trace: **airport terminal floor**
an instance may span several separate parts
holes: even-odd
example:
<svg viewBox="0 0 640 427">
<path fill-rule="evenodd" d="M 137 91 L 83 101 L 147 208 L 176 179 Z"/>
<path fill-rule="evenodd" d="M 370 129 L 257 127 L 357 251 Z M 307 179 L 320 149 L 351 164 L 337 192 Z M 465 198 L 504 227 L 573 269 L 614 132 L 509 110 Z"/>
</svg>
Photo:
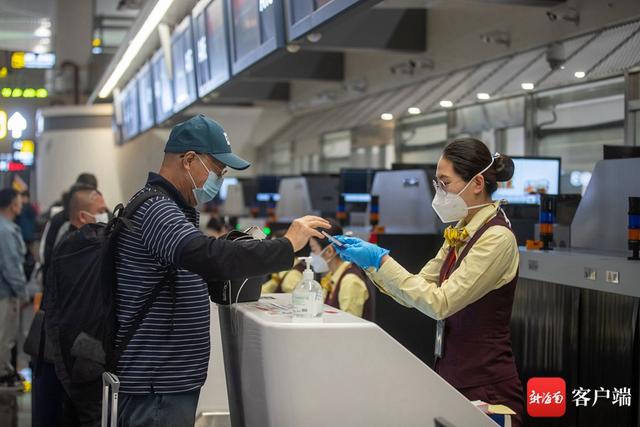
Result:
<svg viewBox="0 0 640 427">
<path fill-rule="evenodd" d="M 640 1 L 627 0 L 0 0 L 0 427 L 391 427 L 523 427 L 640 427 Z"/>
</svg>

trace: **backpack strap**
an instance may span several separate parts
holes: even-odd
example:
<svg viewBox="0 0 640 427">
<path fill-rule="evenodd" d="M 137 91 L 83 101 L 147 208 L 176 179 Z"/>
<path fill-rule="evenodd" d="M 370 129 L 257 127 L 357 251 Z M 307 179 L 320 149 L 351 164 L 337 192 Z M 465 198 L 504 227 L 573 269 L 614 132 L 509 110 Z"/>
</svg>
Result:
<svg viewBox="0 0 640 427">
<path fill-rule="evenodd" d="M 119 345 L 114 345 L 114 356 L 112 362 L 113 368 L 115 369 L 119 360 L 136 332 L 156 301 L 160 293 L 165 286 L 169 287 L 171 293 L 172 303 L 172 312 L 174 311 L 175 303 L 175 280 L 177 275 L 177 271 L 174 266 L 169 266 L 168 270 L 162 280 L 153 290 L 150 296 L 145 302 L 133 319 L 126 333 L 123 337 Z M 116 215 L 109 225 L 115 233 L 119 233 L 123 226 L 129 230 L 133 230 L 133 225 L 131 219 L 137 210 L 147 201 L 155 197 L 168 195 L 159 187 L 152 186 L 149 191 L 142 191 L 132 198 L 125 208 L 121 203 L 114 210 L 114 214 Z M 172 320 L 171 328 L 173 331 L 173 315 Z"/>
</svg>

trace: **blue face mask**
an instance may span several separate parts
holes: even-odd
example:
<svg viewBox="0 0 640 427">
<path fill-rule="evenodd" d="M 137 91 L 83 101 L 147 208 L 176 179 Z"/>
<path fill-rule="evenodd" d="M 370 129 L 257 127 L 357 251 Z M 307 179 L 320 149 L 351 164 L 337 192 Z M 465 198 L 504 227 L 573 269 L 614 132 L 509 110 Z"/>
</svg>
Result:
<svg viewBox="0 0 640 427">
<path fill-rule="evenodd" d="M 214 172 L 209 170 L 199 157 L 198 158 L 203 166 L 208 172 L 208 176 L 201 189 L 197 187 L 193 178 L 189 172 L 188 172 L 191 179 L 194 187 L 192 190 L 197 203 L 202 204 L 206 203 L 214 199 L 214 198 L 218 193 L 224 180 L 223 176 L 217 176 Z"/>
</svg>

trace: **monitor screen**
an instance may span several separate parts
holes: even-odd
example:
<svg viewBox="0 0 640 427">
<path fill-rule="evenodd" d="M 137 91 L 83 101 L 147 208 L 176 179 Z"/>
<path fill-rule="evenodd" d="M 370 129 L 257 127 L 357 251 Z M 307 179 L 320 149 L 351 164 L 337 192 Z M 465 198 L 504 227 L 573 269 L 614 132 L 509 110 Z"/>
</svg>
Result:
<svg viewBox="0 0 640 427">
<path fill-rule="evenodd" d="M 168 119 L 173 113 L 173 87 L 168 72 L 163 51 L 160 49 L 154 55 L 151 62 L 152 68 L 154 91 L 155 118 L 158 125 Z"/>
<path fill-rule="evenodd" d="M 121 106 L 123 126 L 123 138 L 127 140 L 131 139 L 137 135 L 140 131 L 139 124 L 138 95 L 137 85 L 135 80 L 132 80 L 124 89 L 121 94 Z"/>
<path fill-rule="evenodd" d="M 340 175 L 340 192 L 344 197 L 346 203 L 368 203 L 370 200 L 370 191 L 374 176 L 377 171 L 373 169 L 342 169 Z"/>
<path fill-rule="evenodd" d="M 513 204 L 539 204 L 539 194 L 551 194 L 555 195 L 559 194 L 560 184 L 560 168 L 561 162 L 559 158 L 512 157 L 515 168 L 513 178 L 507 182 L 498 183 L 498 189 L 492 196 L 494 200 L 504 199 Z"/>
<path fill-rule="evenodd" d="M 176 28 L 172 37 L 172 53 L 174 98 L 173 112 L 178 112 L 187 107 L 197 99 L 196 83 L 193 42 L 191 30 L 191 20 L 188 15 Z"/>
<path fill-rule="evenodd" d="M 322 24 L 351 7 L 359 3 L 363 3 L 363 0 L 286 0 L 288 40 L 293 41 L 312 31 Z"/>
<path fill-rule="evenodd" d="M 281 178 L 280 176 L 258 176 L 257 181 L 257 189 L 256 200 L 260 202 L 277 201 L 279 200 L 279 186 Z"/>
<path fill-rule="evenodd" d="M 195 41 L 196 47 L 196 56 L 198 95 L 202 97 L 214 90 L 230 78 L 229 57 L 225 24 L 225 15 L 224 0 L 214 0 L 193 19 Z"/>
<path fill-rule="evenodd" d="M 603 157 L 605 160 L 616 159 L 632 158 L 636 158 L 640 157 L 640 147 L 638 146 L 609 145 L 603 145 Z"/>
<path fill-rule="evenodd" d="M 146 63 L 142 68 L 137 77 L 139 104 L 140 128 L 140 132 L 144 132 L 154 126 L 154 109 L 153 86 L 153 81 L 151 73 L 151 67 L 149 63 Z"/>
<path fill-rule="evenodd" d="M 282 0 L 230 0 L 229 21 L 231 28 L 232 62 L 233 73 L 237 74 L 277 49 L 283 47 L 285 42 L 282 6 Z"/>
</svg>

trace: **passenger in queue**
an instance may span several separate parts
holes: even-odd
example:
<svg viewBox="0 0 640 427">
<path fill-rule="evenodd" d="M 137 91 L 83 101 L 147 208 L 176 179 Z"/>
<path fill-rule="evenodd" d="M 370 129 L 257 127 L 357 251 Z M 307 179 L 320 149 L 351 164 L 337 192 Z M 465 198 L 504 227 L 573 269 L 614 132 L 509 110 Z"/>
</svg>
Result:
<svg viewBox="0 0 640 427">
<path fill-rule="evenodd" d="M 321 284 L 326 293 L 325 304 L 329 305 L 359 317 L 369 320 L 373 320 L 374 312 L 374 299 L 372 291 L 368 285 L 369 281 L 362 269 L 355 264 L 341 259 L 335 249 L 327 238 L 314 238 L 310 240 L 312 267 L 315 273 L 324 274 L 321 280 Z M 343 235 L 343 229 L 334 219 L 327 219 L 332 227 L 325 232 L 332 236 Z"/>
<path fill-rule="evenodd" d="M 510 320 L 518 276 L 519 252 L 515 236 L 499 201 L 493 201 L 491 195 L 497 188 L 497 183 L 510 180 L 514 171 L 513 161 L 508 157 L 497 154 L 493 157 L 483 142 L 469 137 L 452 141 L 446 146 L 437 166 L 433 209 L 444 223 L 458 222 L 444 231 L 445 242 L 434 259 L 430 260 L 418 274 L 411 274 L 390 256 L 388 250 L 355 238 L 340 236 L 336 238 L 346 246 L 337 249 L 340 256 L 361 266 L 378 287 L 401 304 L 415 308 L 438 321 L 435 348 L 435 371 L 470 400 L 482 400 L 490 404 L 505 404 L 517 414 L 512 418 L 512 426 L 522 426 L 523 392 L 511 346 Z"/>
<path fill-rule="evenodd" d="M 140 192 L 155 191 L 161 193 L 149 199 L 131 216 L 132 229 L 123 229 L 118 239 L 115 256 L 117 282 L 116 301 L 116 316 L 120 327 L 116 333 L 115 345 L 120 351 L 116 372 L 120 382 L 119 405 L 119 424 L 127 426 L 193 426 L 200 392 L 207 375 L 210 352 L 210 304 L 207 284 L 259 276 L 292 268 L 295 252 L 303 248 L 313 236 L 319 237 L 318 228 L 329 228 L 329 224 L 321 218 L 308 216 L 294 220 L 282 239 L 233 241 L 206 236 L 198 229 L 199 217 L 196 207 L 211 201 L 219 191 L 227 168 L 243 170 L 251 164 L 232 153 L 228 135 L 218 123 L 200 114 L 173 127 L 169 136 L 159 173 L 149 173 L 148 180 Z M 146 306 L 150 308 L 140 322 L 134 322 L 135 315 Z M 155 297 L 153 291 L 161 286 Z"/>
<path fill-rule="evenodd" d="M 44 346 L 44 354 L 39 357 L 35 357 L 35 374 L 33 379 L 32 402 L 32 417 L 34 426 L 61 426 L 70 427 L 83 425 L 85 419 L 91 419 L 92 402 L 84 400 L 82 395 L 71 398 L 66 395 L 55 369 L 54 361 L 52 355 L 61 351 L 70 352 L 70 348 L 64 349 L 56 349 L 51 339 L 45 337 Z M 76 183 L 69 191 L 68 213 L 69 225 L 56 241 L 50 257 L 55 258 L 57 245 L 73 232 L 86 224 L 95 223 L 107 223 L 109 219 L 108 210 L 102 194 L 91 185 Z M 46 314 L 48 298 L 47 288 L 44 288 L 44 294 L 41 309 L 45 311 L 45 322 L 47 322 Z"/>
</svg>

